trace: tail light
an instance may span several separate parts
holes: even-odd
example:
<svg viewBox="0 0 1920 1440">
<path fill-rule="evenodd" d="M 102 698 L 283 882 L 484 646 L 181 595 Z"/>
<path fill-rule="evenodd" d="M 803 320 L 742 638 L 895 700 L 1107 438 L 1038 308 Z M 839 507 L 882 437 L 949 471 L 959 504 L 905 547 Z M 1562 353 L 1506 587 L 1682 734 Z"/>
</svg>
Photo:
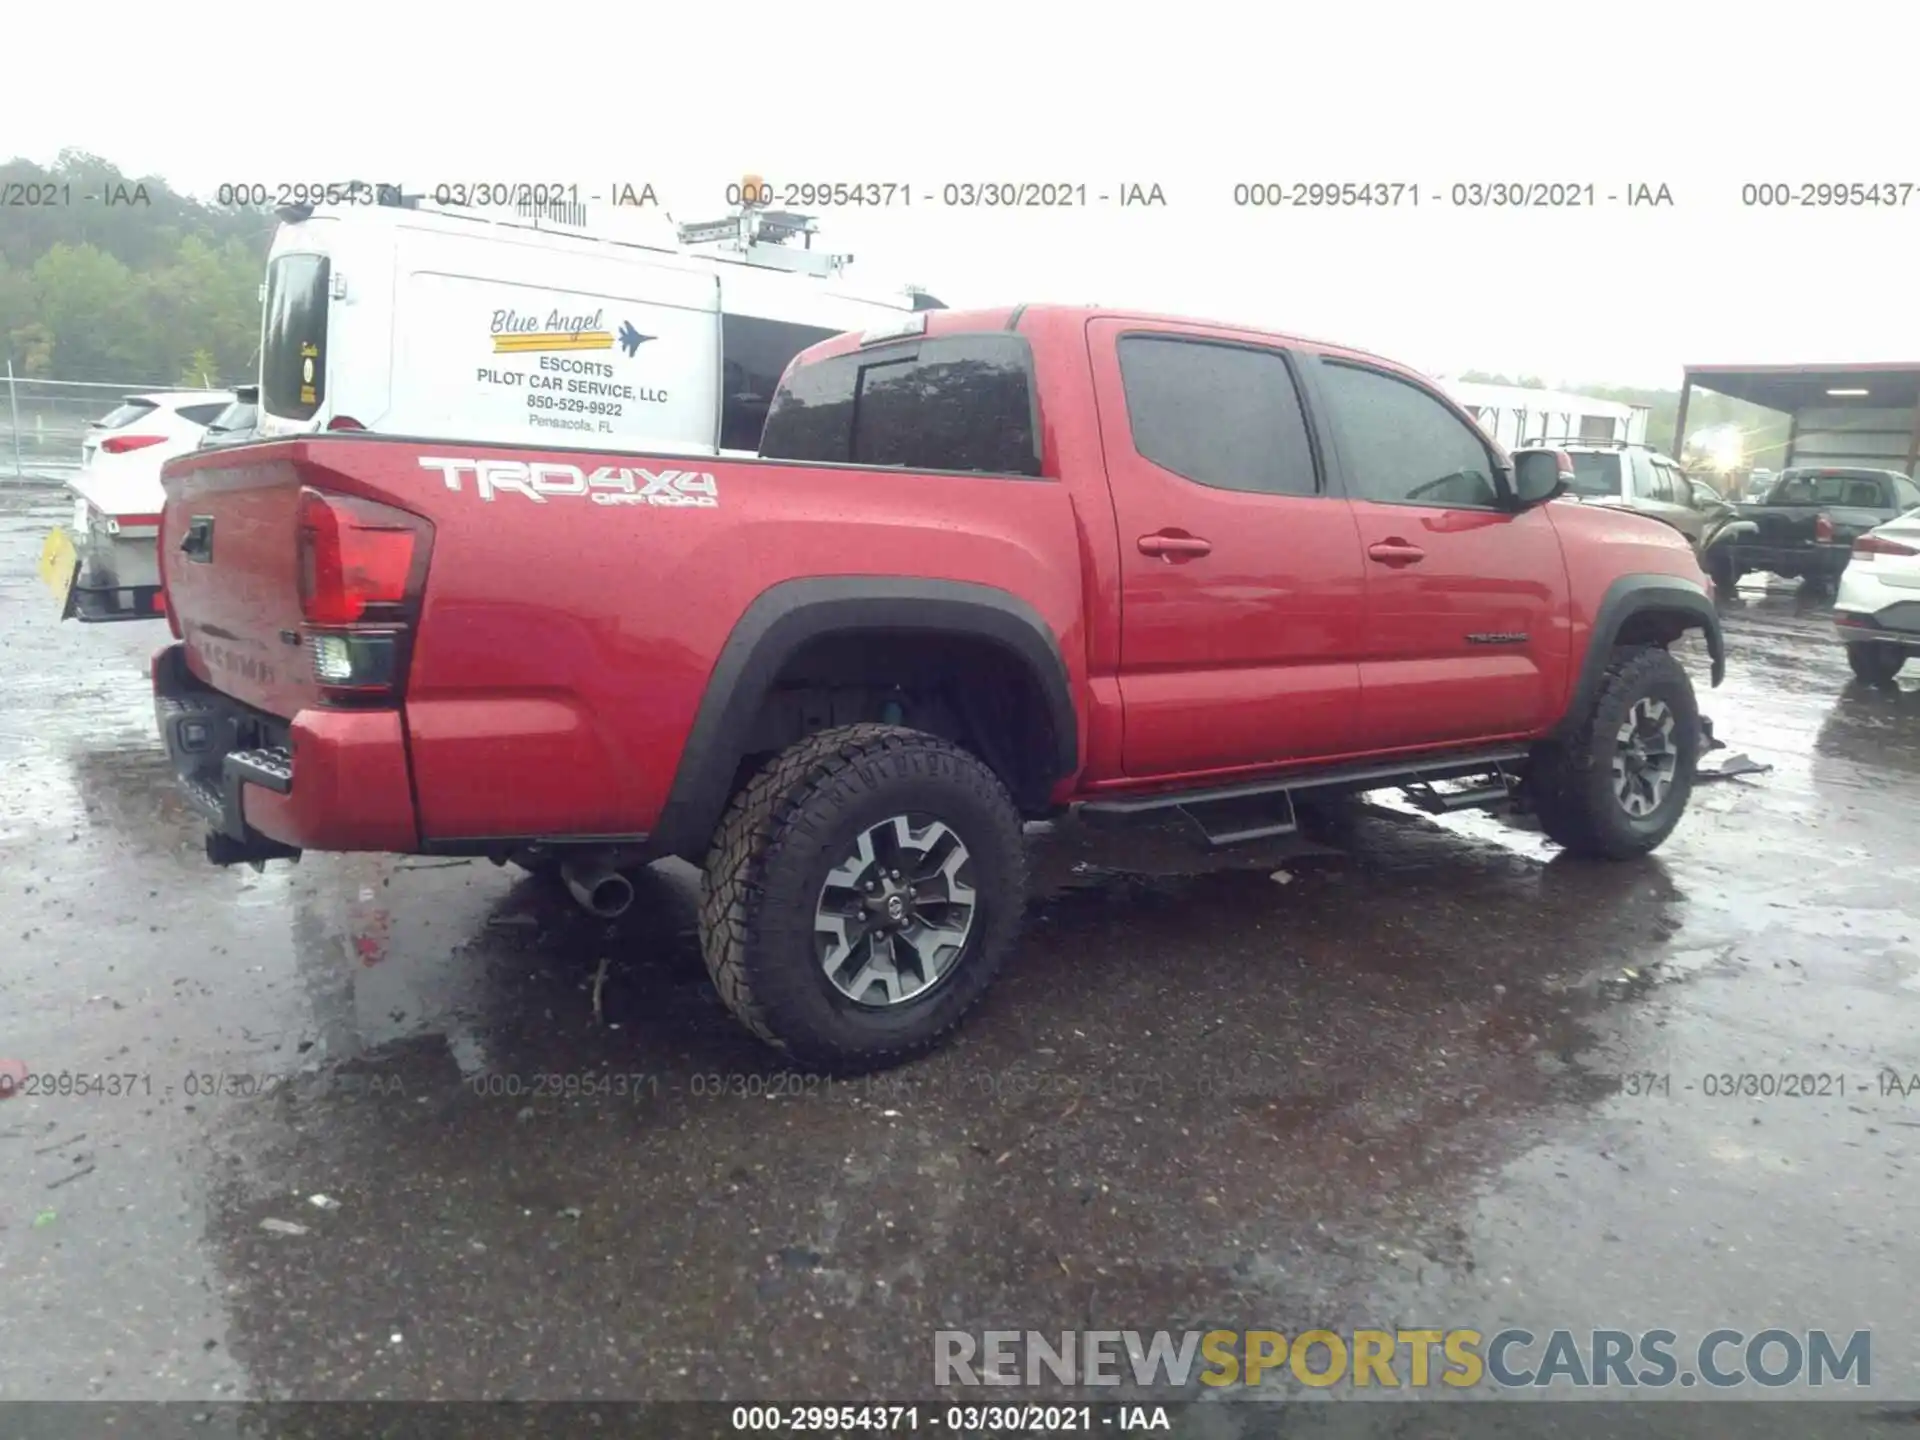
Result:
<svg viewBox="0 0 1920 1440">
<path fill-rule="evenodd" d="M 1834 536 L 1834 528 L 1828 515 L 1822 514 L 1815 519 L 1814 534 L 1817 541 L 1824 542 L 1830 542 Z"/>
<path fill-rule="evenodd" d="M 108 438 L 102 442 L 100 448 L 105 452 L 111 454 L 122 454 L 148 447 L 162 442 L 166 437 L 159 435 L 116 435 Z"/>
<path fill-rule="evenodd" d="M 1920 555 L 1920 549 L 1888 538 L 1867 534 L 1857 539 L 1852 548 L 1853 557 L 1863 560 L 1870 560 L 1875 555 L 1913 556 Z"/>
<path fill-rule="evenodd" d="M 165 616 L 171 633 L 176 641 L 184 638 L 179 620 L 167 600 L 167 591 L 169 574 L 168 561 L 168 547 L 165 543 L 164 516 L 161 528 L 155 539 L 156 551 L 156 570 L 159 589 L 156 598 L 156 608 Z"/>
<path fill-rule="evenodd" d="M 338 432 L 345 431 L 364 431 L 366 427 L 352 417 L 342 415 L 338 415 L 329 420 L 326 427 L 328 431 Z"/>
<path fill-rule="evenodd" d="M 394 697 L 401 684 L 432 542 L 432 526 L 424 519 L 393 507 L 307 488 L 301 491 L 297 519 L 299 595 L 315 677 L 327 698 L 350 703 Z"/>
</svg>

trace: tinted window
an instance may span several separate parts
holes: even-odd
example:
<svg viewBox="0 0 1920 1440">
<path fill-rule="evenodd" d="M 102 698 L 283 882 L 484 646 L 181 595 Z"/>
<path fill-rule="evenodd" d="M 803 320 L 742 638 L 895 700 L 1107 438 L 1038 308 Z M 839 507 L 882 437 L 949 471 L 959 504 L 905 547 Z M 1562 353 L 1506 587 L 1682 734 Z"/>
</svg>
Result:
<svg viewBox="0 0 1920 1440">
<path fill-rule="evenodd" d="M 1848 485 L 1846 478 L 1836 475 L 1794 475 L 1781 480 L 1770 499 L 1770 503 L 1778 505 L 1835 505 L 1843 503 Z"/>
<path fill-rule="evenodd" d="M 1572 453 L 1575 478 L 1570 487 L 1571 493 L 1591 497 L 1617 498 L 1621 492 L 1621 459 L 1620 454 L 1589 452 Z"/>
<path fill-rule="evenodd" d="M 1120 340 L 1118 350 L 1134 445 L 1142 457 L 1198 483 L 1221 489 L 1276 494 L 1311 495 L 1317 493 L 1316 475 L 1302 407 L 1286 360 L 1275 351 L 1165 337 L 1128 336 Z"/>
<path fill-rule="evenodd" d="M 959 336 L 880 345 L 796 367 L 775 397 L 761 439 L 760 454 L 772 458 L 927 469 L 1036 475 L 1040 473 L 1030 377 L 1031 356 L 1025 339 L 1009 334 Z"/>
<path fill-rule="evenodd" d="M 123 428 L 155 410 L 157 406 L 151 401 L 128 399 L 96 423 L 98 427 L 105 429 L 118 429 Z"/>
<path fill-rule="evenodd" d="M 800 351 L 839 332 L 831 330 L 728 314 L 722 317 L 723 371 L 721 449 L 758 451 L 772 399 L 787 365 Z"/>
<path fill-rule="evenodd" d="M 195 424 L 203 426 L 210 424 L 230 407 L 231 402 L 215 402 L 211 403 L 179 407 L 177 414 Z"/>
<path fill-rule="evenodd" d="M 223 409 L 210 424 L 210 428 L 224 432 L 250 428 L 255 422 L 255 408 L 252 404 L 242 401 L 237 401 Z"/>
<path fill-rule="evenodd" d="M 324 256 L 296 254 L 281 257 L 270 264 L 264 322 L 261 368 L 262 405 L 268 412 L 287 419 L 304 420 L 314 416 L 325 398 L 325 359 L 330 283 L 330 261 Z"/>
<path fill-rule="evenodd" d="M 1322 366 L 1323 387 L 1338 430 L 1341 452 L 1358 499 L 1437 506 L 1494 506 L 1499 502 L 1488 451 L 1477 435 L 1439 401 L 1413 385 L 1381 373 L 1341 363 L 1327 363 Z"/>
</svg>

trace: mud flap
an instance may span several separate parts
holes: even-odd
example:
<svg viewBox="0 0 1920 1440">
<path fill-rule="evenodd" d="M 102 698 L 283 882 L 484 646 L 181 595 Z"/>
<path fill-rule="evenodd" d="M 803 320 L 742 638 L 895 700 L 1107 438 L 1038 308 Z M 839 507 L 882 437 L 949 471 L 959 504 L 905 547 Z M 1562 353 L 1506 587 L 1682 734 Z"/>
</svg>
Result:
<svg viewBox="0 0 1920 1440">
<path fill-rule="evenodd" d="M 75 594 L 81 568 L 81 559 L 71 537 L 63 527 L 55 527 L 44 543 L 39 562 L 39 573 L 42 581 L 53 594 L 58 606 L 58 619 L 63 620 L 72 617 L 75 607 Z"/>
</svg>

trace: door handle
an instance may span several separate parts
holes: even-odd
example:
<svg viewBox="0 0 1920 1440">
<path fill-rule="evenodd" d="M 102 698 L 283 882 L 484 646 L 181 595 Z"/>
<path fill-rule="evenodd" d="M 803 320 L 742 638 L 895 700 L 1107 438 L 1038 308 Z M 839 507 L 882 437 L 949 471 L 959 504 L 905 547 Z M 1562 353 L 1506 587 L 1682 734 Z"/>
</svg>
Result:
<svg viewBox="0 0 1920 1440">
<path fill-rule="evenodd" d="M 214 521 L 212 517 L 198 516 L 192 518 L 188 528 L 179 545 L 179 551 L 189 559 L 202 563 L 211 562 Z"/>
<path fill-rule="evenodd" d="M 1143 554 L 1168 558 L 1179 556 L 1197 557 L 1209 554 L 1211 550 L 1210 542 L 1199 537 L 1181 534 L 1156 533 L 1142 536 L 1137 541 L 1138 549 Z"/>
<path fill-rule="evenodd" d="M 1416 563 L 1425 558 L 1425 551 L 1396 537 L 1369 546 L 1367 552 L 1370 559 L 1391 566 L 1402 566 Z"/>
</svg>

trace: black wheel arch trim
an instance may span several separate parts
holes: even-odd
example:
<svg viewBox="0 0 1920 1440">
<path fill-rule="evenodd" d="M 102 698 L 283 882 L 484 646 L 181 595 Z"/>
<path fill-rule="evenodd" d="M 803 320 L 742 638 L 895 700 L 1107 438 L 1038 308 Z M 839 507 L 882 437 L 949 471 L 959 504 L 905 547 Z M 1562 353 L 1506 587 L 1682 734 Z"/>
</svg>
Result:
<svg viewBox="0 0 1920 1440">
<path fill-rule="evenodd" d="M 861 631 L 932 631 L 992 642 L 1025 668 L 1039 689 L 1052 733 L 1048 786 L 1078 770 L 1078 717 L 1065 660 L 1054 632 L 1030 604 L 1008 591 L 977 583 L 907 577 L 839 576 L 789 580 L 768 588 L 749 606 L 736 623 L 710 675 L 649 848 L 698 862 L 730 798 L 733 778 L 763 702 L 783 666 L 805 644 L 831 634 Z"/>
<path fill-rule="evenodd" d="M 1658 573 L 1621 575 L 1610 584 L 1598 606 L 1573 692 L 1556 734 L 1576 725 L 1593 701 L 1608 666 L 1620 632 L 1634 615 L 1650 612 L 1676 612 L 1684 618 L 1685 627 L 1704 630 L 1711 661 L 1711 685 L 1717 688 L 1725 677 L 1725 644 L 1719 613 L 1706 588 L 1684 577 Z"/>
</svg>

